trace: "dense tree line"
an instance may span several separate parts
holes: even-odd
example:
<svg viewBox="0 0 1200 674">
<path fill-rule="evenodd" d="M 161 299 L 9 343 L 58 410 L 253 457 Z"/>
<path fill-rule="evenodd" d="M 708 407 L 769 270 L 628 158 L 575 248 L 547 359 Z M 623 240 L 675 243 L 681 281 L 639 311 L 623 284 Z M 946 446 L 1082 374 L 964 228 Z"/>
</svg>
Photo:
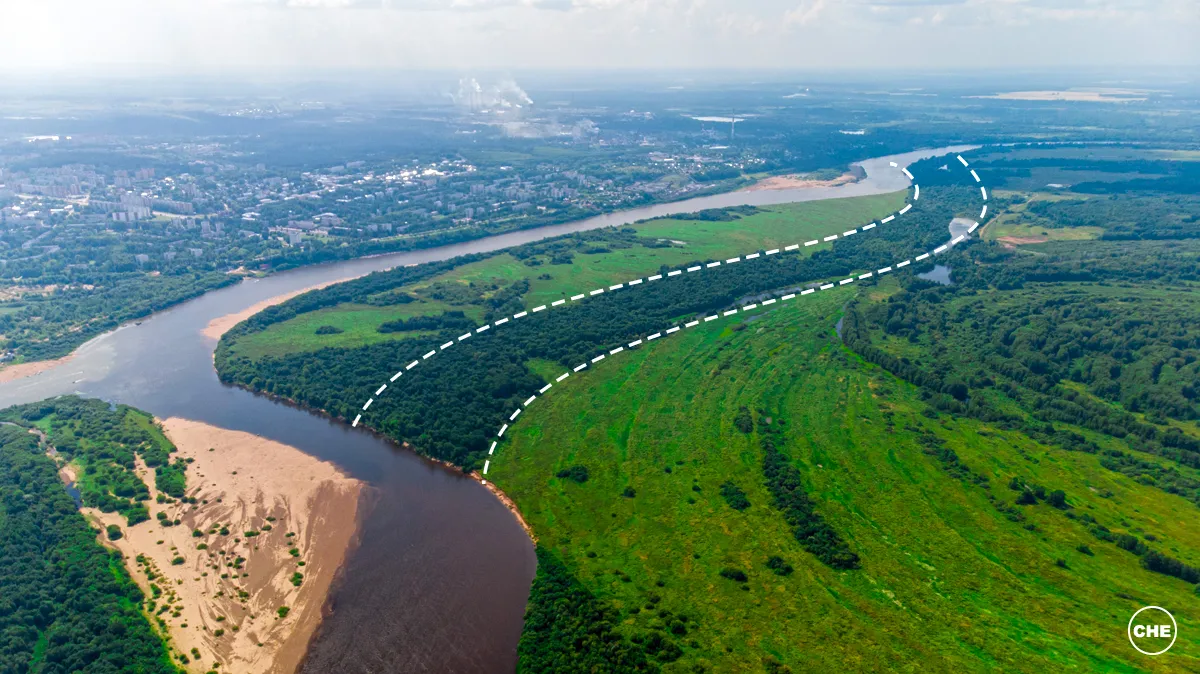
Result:
<svg viewBox="0 0 1200 674">
<path fill-rule="evenodd" d="M 76 510 L 58 477 L 56 464 L 46 456 L 36 437 L 17 425 L 0 425 L 0 589 L 0 671 L 51 674 L 138 672 L 144 674 L 174 674 L 179 670 L 171 663 L 166 647 L 138 608 L 144 597 L 127 573 L 118 553 L 101 547 L 96 533 Z"/>
<path fill-rule="evenodd" d="M 784 253 L 742 264 L 727 265 L 593 297 L 588 300 L 523 318 L 457 344 L 409 371 L 373 404 L 365 423 L 399 441 L 408 442 L 420 452 L 472 469 L 481 465 L 494 432 L 518 404 L 546 384 L 526 366 L 534 358 L 554 361 L 568 369 L 606 350 L 663 329 L 678 321 L 727 308 L 744 298 L 783 287 L 795 287 L 893 263 L 897 255 L 926 250 L 946 240 L 946 224 L 955 214 L 957 205 L 970 203 L 976 197 L 968 190 L 947 189 L 921 199 L 901 225 L 880 227 L 870 235 L 845 238 L 807 258 Z M 254 360 L 238 355 L 234 346 L 238 337 L 303 313 L 395 290 L 479 257 L 472 256 L 455 261 L 390 271 L 307 294 L 260 313 L 226 335 L 217 349 L 216 364 L 222 380 L 293 400 L 344 419 L 352 419 L 382 379 L 425 352 L 459 335 L 462 331 L 442 331 L 432 335 L 416 335 L 402 343 L 384 343 L 355 348 L 328 348 L 313 352 Z M 513 310 L 524 287 L 491 290 L 465 288 L 479 298 L 487 290 L 502 307 L 487 305 L 493 316 Z M 552 242 L 538 244 L 542 257 L 564 253 Z M 573 239 L 574 251 L 598 243 L 595 237 Z M 629 235 L 619 230 L 611 233 L 621 239 Z"/>
<path fill-rule="evenodd" d="M 149 416 L 131 407 L 72 396 L 64 396 L 40 402 L 11 407 L 0 412 L 0 419 L 27 426 L 36 425 L 45 431 L 48 442 L 66 459 L 81 464 L 83 469 L 76 482 L 83 504 L 107 512 L 120 512 L 131 526 L 149 518 L 149 511 L 143 503 L 149 499 L 149 488 L 135 472 L 137 456 L 155 471 L 155 488 L 174 498 L 183 498 L 186 487 L 186 462 L 170 459 L 175 447 L 154 426 Z"/>
<path fill-rule="evenodd" d="M 782 514 L 800 545 L 824 564 L 838 570 L 850 570 L 860 568 L 859 558 L 837 532 L 815 509 L 814 503 L 807 495 L 800 472 L 793 464 L 790 457 L 778 447 L 782 439 L 784 421 L 777 417 L 770 423 L 760 415 L 758 427 L 760 444 L 763 451 L 762 469 L 766 486 L 772 497 L 774 505 Z"/>
<path fill-rule="evenodd" d="M 668 662 L 678 658 L 679 650 L 662 632 L 639 635 L 637 642 L 627 638 L 617 630 L 621 615 L 606 606 L 588 591 L 552 551 L 538 544 L 535 550 L 539 562 L 526 609 L 524 627 L 518 647 L 518 672 L 541 673 L 593 673 L 658 672 L 658 661 Z"/>
</svg>

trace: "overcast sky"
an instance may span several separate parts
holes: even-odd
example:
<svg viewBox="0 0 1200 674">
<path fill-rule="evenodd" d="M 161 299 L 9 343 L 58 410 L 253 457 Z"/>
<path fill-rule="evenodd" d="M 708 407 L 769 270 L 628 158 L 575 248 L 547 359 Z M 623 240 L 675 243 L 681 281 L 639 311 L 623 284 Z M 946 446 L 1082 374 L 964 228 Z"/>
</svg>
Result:
<svg viewBox="0 0 1200 674">
<path fill-rule="evenodd" d="M 878 68 L 1066 67 L 1120 65 L 1200 65 L 1200 0 L 0 0 L 0 69 L 31 74 L 44 70 L 148 69 L 187 72 L 237 69 L 320 68 L 650 68 L 771 67 L 811 69 Z"/>
</svg>

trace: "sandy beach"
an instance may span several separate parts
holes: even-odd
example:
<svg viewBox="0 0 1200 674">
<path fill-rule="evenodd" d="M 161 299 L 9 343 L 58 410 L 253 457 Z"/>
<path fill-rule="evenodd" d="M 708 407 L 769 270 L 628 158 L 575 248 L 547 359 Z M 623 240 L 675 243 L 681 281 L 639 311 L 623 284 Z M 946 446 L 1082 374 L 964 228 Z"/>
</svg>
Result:
<svg viewBox="0 0 1200 674">
<path fill-rule="evenodd" d="M 36 361 L 6 366 L 0 369 L 0 384 L 35 375 L 67 362 L 75 355 L 71 354 L 58 359 L 41 361 Z"/>
<path fill-rule="evenodd" d="M 738 191 L 754 191 L 800 189 L 823 187 L 832 187 L 854 182 L 857 178 L 851 173 L 846 173 L 832 180 L 818 180 L 807 178 L 803 175 L 795 175 L 773 176 L 759 181 L 753 185 L 743 188 Z"/>
<path fill-rule="evenodd" d="M 139 463 L 138 471 L 151 489 L 151 520 L 128 528 L 119 515 L 84 508 L 85 515 L 103 525 L 118 524 L 125 537 L 109 543 L 125 553 L 130 573 L 156 605 L 151 611 L 170 639 L 172 649 L 189 657 L 188 671 L 205 672 L 219 662 L 219 671 L 243 674 L 289 674 L 296 670 L 320 621 L 326 597 L 355 536 L 363 484 L 342 474 L 337 468 L 281 443 L 184 419 L 170 418 L 161 423 L 182 459 L 189 460 L 187 496 L 197 498 L 196 504 L 158 503 L 152 471 Z M 178 525 L 163 526 L 158 513 Z"/>
<path fill-rule="evenodd" d="M 257 303 L 241 311 L 225 315 L 211 320 L 202 331 L 203 335 L 217 341 L 226 332 L 242 321 L 267 308 L 284 302 L 292 298 L 307 292 L 350 280 L 355 277 L 345 278 L 318 284 L 272 297 Z"/>
</svg>

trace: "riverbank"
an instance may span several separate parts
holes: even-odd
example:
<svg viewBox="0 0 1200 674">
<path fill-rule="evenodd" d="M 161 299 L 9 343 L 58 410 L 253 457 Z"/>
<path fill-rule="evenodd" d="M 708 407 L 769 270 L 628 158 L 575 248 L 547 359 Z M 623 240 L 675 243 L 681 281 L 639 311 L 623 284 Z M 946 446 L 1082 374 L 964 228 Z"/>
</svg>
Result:
<svg viewBox="0 0 1200 674">
<path fill-rule="evenodd" d="M 155 603 L 150 613 L 156 615 L 173 648 L 189 657 L 195 671 L 209 671 L 213 662 L 221 662 L 221 670 L 246 674 L 289 674 L 298 668 L 321 619 L 327 595 L 357 535 L 363 483 L 342 474 L 336 467 L 282 443 L 181 418 L 168 418 L 161 424 L 183 460 L 188 461 L 188 496 L 197 499 L 195 504 L 150 502 L 152 520 L 127 528 L 119 515 L 84 508 L 85 515 L 102 525 L 117 524 L 125 536 L 109 543 L 124 553 L 132 576 Z M 157 499 L 152 470 L 140 464 L 138 470 Z M 176 526 L 164 526 L 158 522 L 160 512 L 167 521 L 179 521 Z"/>
<path fill-rule="evenodd" d="M 267 308 L 282 303 L 299 295 L 335 284 L 351 280 L 357 277 L 348 277 L 327 281 L 274 296 L 256 303 L 242 310 L 214 318 L 207 324 L 201 332 L 206 337 L 218 341 L 225 333 L 242 321 Z"/>
<path fill-rule="evenodd" d="M 0 369 L 0 384 L 9 382 L 33 376 L 66 363 L 74 357 L 74 353 L 52 360 L 34 361 L 10 365 Z"/>
</svg>

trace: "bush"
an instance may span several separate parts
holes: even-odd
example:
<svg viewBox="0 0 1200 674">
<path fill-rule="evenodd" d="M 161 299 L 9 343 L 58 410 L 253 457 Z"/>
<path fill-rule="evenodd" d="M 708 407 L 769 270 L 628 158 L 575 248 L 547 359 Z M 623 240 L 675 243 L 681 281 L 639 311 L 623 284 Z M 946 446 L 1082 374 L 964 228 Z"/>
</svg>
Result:
<svg viewBox="0 0 1200 674">
<path fill-rule="evenodd" d="M 747 575 L 742 571 L 737 569 L 725 568 L 718 573 L 721 577 L 741 583 L 745 583 L 748 579 Z"/>
<path fill-rule="evenodd" d="M 636 491 L 631 487 L 626 487 L 623 491 L 622 496 L 626 498 L 634 498 L 636 495 Z"/>
<path fill-rule="evenodd" d="M 315 334 L 320 335 L 326 335 L 339 334 L 344 332 L 344 330 L 335 326 L 328 325 L 324 325 L 316 328 Z"/>
<path fill-rule="evenodd" d="M 785 576 L 791 574 L 795 569 L 780 557 L 778 556 L 772 556 L 766 561 L 766 566 L 772 570 L 776 575 Z"/>
<path fill-rule="evenodd" d="M 114 524 L 111 524 L 106 527 L 106 535 L 109 540 L 114 541 L 121 539 L 123 537 L 123 533 L 120 528 L 120 527 Z"/>
<path fill-rule="evenodd" d="M 739 410 L 734 419 L 734 426 L 740 431 L 745 434 L 751 433 L 753 429 L 753 417 L 748 407 L 742 406 Z"/>
<path fill-rule="evenodd" d="M 740 511 L 744 510 L 751 505 L 743 490 L 731 481 L 727 481 L 720 486 L 720 492 L 731 508 Z"/>
<path fill-rule="evenodd" d="M 576 465 L 560 471 L 556 473 L 556 477 L 571 480 L 577 483 L 583 483 L 588 480 L 589 476 L 587 467 L 582 465 Z"/>
<path fill-rule="evenodd" d="M 277 610 L 278 617 L 281 619 L 286 617 L 290 611 L 290 608 L 286 606 L 280 606 Z"/>
</svg>

